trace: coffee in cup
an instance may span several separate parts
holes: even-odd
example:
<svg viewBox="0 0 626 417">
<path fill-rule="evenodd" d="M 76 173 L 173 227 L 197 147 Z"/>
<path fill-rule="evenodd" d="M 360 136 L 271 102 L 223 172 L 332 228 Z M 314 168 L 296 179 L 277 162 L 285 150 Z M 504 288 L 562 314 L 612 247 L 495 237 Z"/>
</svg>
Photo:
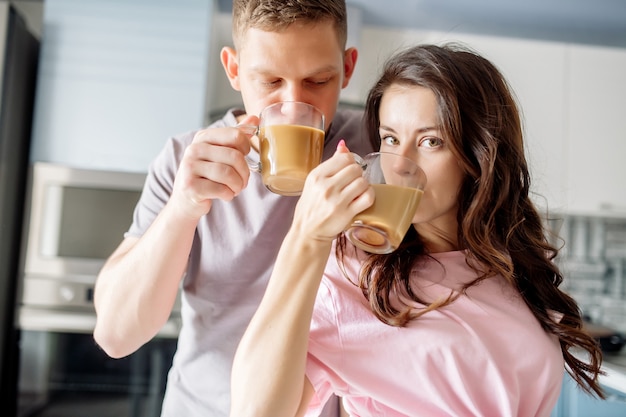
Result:
<svg viewBox="0 0 626 417">
<path fill-rule="evenodd" d="M 284 195 L 299 195 L 303 188 L 305 180 L 309 172 L 321 163 L 324 144 L 324 130 L 307 126 L 282 124 L 260 127 L 258 136 L 260 140 L 260 162 L 263 181 L 267 188 L 276 193 Z"/>
<path fill-rule="evenodd" d="M 295 196 L 300 195 L 303 189 L 305 180 L 310 171 L 321 163 L 323 153 L 325 133 L 324 128 L 324 115 L 314 106 L 300 102 L 279 102 L 266 107 L 261 113 L 258 131 L 260 159 L 258 163 L 247 160 L 251 170 L 261 173 L 264 185 L 272 192 L 287 196 Z"/>
<path fill-rule="evenodd" d="M 368 155 L 358 161 L 364 169 L 363 175 L 368 181 L 374 190 L 375 198 L 373 205 L 356 215 L 345 232 L 346 236 L 354 245 L 367 252 L 379 254 L 391 253 L 400 245 L 411 224 L 422 196 L 426 180 L 425 174 L 415 162 L 398 154 L 379 152 L 375 152 Z"/>
</svg>

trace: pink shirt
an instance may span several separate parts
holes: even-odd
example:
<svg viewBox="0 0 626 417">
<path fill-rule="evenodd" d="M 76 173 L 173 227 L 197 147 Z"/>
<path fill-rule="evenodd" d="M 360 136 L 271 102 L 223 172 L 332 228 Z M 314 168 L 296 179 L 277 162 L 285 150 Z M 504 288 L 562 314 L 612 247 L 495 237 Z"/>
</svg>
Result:
<svg viewBox="0 0 626 417">
<path fill-rule="evenodd" d="M 318 393 L 309 410 L 320 407 L 333 391 L 344 398 L 344 405 L 351 416 L 409 416 L 413 417 L 468 416 L 502 417 L 549 416 L 559 396 L 564 370 L 564 362 L 557 338 L 545 332 L 514 288 L 501 277 L 490 278 L 473 287 L 450 305 L 426 314 L 404 328 L 392 327 L 381 322 L 373 314 L 360 290 L 342 275 L 335 258 L 331 256 L 318 295 L 311 326 L 307 374 Z M 464 251 L 433 254 L 437 261 L 429 260 L 412 273 L 415 287 L 432 298 L 440 296 L 447 297 L 452 289 L 458 289 L 460 284 L 472 281 L 477 274 L 466 265 Z M 358 275 L 359 262 L 346 259 L 346 269 L 352 279 Z"/>
</svg>

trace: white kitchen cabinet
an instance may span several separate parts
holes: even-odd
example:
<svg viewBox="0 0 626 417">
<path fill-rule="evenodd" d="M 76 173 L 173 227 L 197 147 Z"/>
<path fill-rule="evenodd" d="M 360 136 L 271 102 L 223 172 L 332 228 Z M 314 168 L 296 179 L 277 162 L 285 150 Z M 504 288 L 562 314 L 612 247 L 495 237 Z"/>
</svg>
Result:
<svg viewBox="0 0 626 417">
<path fill-rule="evenodd" d="M 205 119 L 207 79 L 214 0 L 184 0 L 173 2 L 162 0 L 138 0 L 127 2 L 100 0 L 46 0 L 44 4 L 43 32 L 32 136 L 31 161 L 55 162 L 76 167 L 136 171 L 146 171 L 150 162 L 160 150 L 169 136 L 201 127 Z"/>
<path fill-rule="evenodd" d="M 568 153 L 567 176 L 568 211 L 585 213 L 603 211 L 626 213 L 626 151 L 626 49 L 571 45 L 569 49 L 567 101 L 568 105 L 568 118 L 567 147 Z"/>
<path fill-rule="evenodd" d="M 525 149 L 531 175 L 531 191 L 533 200 L 541 210 L 561 211 L 566 201 L 565 186 L 567 180 L 565 176 L 566 159 L 565 148 L 566 131 L 565 82 L 567 46 L 563 43 L 495 37 L 466 36 L 462 39 L 492 62 L 501 70 L 517 97 L 521 112 L 524 131 Z"/>
</svg>

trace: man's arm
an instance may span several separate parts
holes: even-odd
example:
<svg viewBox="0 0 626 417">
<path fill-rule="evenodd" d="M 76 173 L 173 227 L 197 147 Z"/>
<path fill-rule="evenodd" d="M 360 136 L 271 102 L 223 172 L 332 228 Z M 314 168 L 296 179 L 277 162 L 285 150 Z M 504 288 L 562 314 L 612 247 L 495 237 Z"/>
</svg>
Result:
<svg viewBox="0 0 626 417">
<path fill-rule="evenodd" d="M 111 357 L 123 357 L 132 353 L 157 334 L 169 317 L 177 295 L 180 282 L 185 270 L 199 219 L 209 212 L 214 199 L 231 200 L 246 187 L 250 173 L 245 158 L 250 148 L 249 136 L 235 127 L 206 129 L 197 133 L 192 142 L 185 150 L 176 174 L 170 198 L 152 223 L 140 238 L 126 238 L 109 258 L 97 278 L 94 297 L 97 319 L 94 335 L 96 341 Z M 252 115 L 243 122 L 258 123 L 258 119 Z"/>
<path fill-rule="evenodd" d="M 167 205 L 151 226 L 141 238 L 126 237 L 107 261 L 97 278 L 94 297 L 97 318 L 94 337 L 99 346 L 110 356 L 117 358 L 129 355 L 155 336 L 168 319 L 176 299 L 181 278 L 184 272 L 191 247 L 196 224 L 193 220 L 180 220 L 174 215 L 169 214 Z"/>
</svg>

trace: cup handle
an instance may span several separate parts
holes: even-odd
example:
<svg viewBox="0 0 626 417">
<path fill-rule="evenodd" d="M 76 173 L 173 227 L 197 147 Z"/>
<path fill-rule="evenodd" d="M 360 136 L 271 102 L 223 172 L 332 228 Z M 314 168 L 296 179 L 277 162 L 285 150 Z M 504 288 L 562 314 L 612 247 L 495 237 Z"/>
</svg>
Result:
<svg viewBox="0 0 626 417">
<path fill-rule="evenodd" d="M 249 157 L 245 155 L 245 159 L 250 171 L 252 172 L 261 173 L 261 163 L 259 160 L 258 162 L 254 161 Z"/>
<path fill-rule="evenodd" d="M 366 169 L 367 165 L 365 162 L 365 160 L 359 155 L 353 152 L 351 152 L 352 155 L 356 163 L 364 170 Z"/>
<path fill-rule="evenodd" d="M 253 125 L 241 124 L 236 126 L 240 131 L 250 137 L 258 134 L 259 127 Z M 261 171 L 261 162 L 252 160 L 249 156 L 245 156 L 245 159 L 250 171 L 260 173 Z"/>
</svg>

